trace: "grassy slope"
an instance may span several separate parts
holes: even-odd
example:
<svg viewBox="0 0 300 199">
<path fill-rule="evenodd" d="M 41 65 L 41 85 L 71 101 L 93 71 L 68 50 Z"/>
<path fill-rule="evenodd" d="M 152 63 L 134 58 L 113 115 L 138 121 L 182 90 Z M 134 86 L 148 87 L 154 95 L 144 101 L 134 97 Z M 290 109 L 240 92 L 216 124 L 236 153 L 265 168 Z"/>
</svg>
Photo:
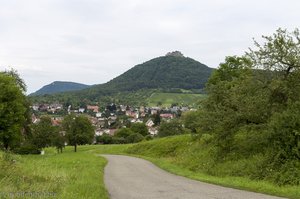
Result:
<svg viewBox="0 0 300 199">
<path fill-rule="evenodd" d="M 156 92 L 158 93 L 154 93 L 147 99 L 149 107 L 150 106 L 157 106 L 157 105 L 160 101 L 162 104 L 162 106 L 167 107 L 171 106 L 171 104 L 176 103 L 185 105 L 189 104 L 187 105 L 195 106 L 196 103 L 206 95 L 200 94 L 182 93 L 162 93 Z"/>
<path fill-rule="evenodd" d="M 106 163 L 105 159 L 97 156 L 89 151 L 92 147 L 85 148 L 80 146 L 78 153 L 71 152 L 72 148 L 67 148 L 66 152 L 62 154 L 56 154 L 53 149 L 46 151 L 46 155 L 33 155 L 21 156 L 15 155 L 5 156 L 0 151 L 0 193 L 4 196 L 8 193 L 20 193 L 24 192 L 31 193 L 55 193 L 56 198 L 102 198 L 104 199 L 109 198 L 103 182 L 103 170 Z"/>
<path fill-rule="evenodd" d="M 95 151 L 99 153 L 113 153 L 118 154 L 126 153 L 130 155 L 141 157 L 151 161 L 158 166 L 172 173 L 188 177 L 193 179 L 225 186 L 273 195 L 282 196 L 290 198 L 300 198 L 300 186 L 278 186 L 266 181 L 250 179 L 246 177 L 239 176 L 239 173 L 246 168 L 245 164 L 250 165 L 257 161 L 255 157 L 248 159 L 240 159 L 236 161 L 229 161 L 215 165 L 210 155 L 214 149 L 205 145 L 202 141 L 193 141 L 190 135 L 179 136 L 169 137 L 141 143 L 130 146 L 126 145 L 112 146 L 99 146 Z"/>
</svg>

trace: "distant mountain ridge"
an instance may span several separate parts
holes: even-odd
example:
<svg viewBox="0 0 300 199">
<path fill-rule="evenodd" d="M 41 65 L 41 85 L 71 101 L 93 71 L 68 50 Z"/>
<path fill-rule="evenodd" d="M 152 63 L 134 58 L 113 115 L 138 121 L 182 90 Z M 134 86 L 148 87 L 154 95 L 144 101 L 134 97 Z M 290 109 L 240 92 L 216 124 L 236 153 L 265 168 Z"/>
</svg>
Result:
<svg viewBox="0 0 300 199">
<path fill-rule="evenodd" d="M 97 99 L 99 96 L 108 95 L 120 92 L 136 91 L 142 89 L 170 89 L 174 88 L 191 89 L 203 89 L 213 70 L 213 69 L 193 59 L 184 56 L 178 51 L 169 53 L 165 56 L 158 57 L 137 65 L 115 78 L 104 84 L 95 85 L 89 88 L 75 92 L 75 96 L 83 96 L 91 100 Z"/>
<path fill-rule="evenodd" d="M 61 101 L 68 99 L 70 101 L 77 101 L 77 102 L 85 100 L 98 102 L 109 96 L 111 100 L 115 99 L 121 101 L 128 96 L 141 90 L 150 90 L 157 89 L 166 91 L 174 89 L 199 90 L 203 89 L 214 69 L 207 66 L 191 58 L 185 57 L 180 51 L 175 51 L 169 53 L 164 56 L 158 57 L 137 65 L 133 67 L 124 73 L 103 84 L 94 85 L 85 89 L 65 92 L 55 94 L 55 96 L 47 98 L 50 100 L 54 98 Z M 44 95 L 44 100 L 47 100 Z M 119 95 L 118 99 L 115 98 Z"/>
<path fill-rule="evenodd" d="M 88 88 L 91 86 L 79 83 L 74 82 L 60 81 L 55 81 L 51 83 L 42 87 L 42 88 L 35 92 L 29 95 L 33 96 L 49 94 L 54 94 L 64 92 L 72 91 L 76 91 Z"/>
</svg>

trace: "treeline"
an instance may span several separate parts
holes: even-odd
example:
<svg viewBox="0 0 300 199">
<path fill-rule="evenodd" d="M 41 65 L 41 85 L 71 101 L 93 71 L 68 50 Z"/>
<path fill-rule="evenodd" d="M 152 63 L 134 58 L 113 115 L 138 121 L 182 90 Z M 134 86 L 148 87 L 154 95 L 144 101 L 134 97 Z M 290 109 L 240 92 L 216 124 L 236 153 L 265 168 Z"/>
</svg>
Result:
<svg viewBox="0 0 300 199">
<path fill-rule="evenodd" d="M 153 93 L 157 91 L 158 90 L 150 89 L 142 89 L 135 92 L 121 92 L 108 95 L 107 93 L 97 97 L 97 100 L 95 100 L 87 98 L 89 96 L 84 96 L 80 98 L 75 97 L 72 93 L 67 92 L 53 95 L 33 96 L 29 96 L 30 101 L 33 103 L 42 103 L 49 104 L 55 102 L 62 102 L 64 107 L 68 107 L 70 104 L 73 109 L 77 109 L 81 107 L 85 107 L 92 104 L 99 105 L 100 107 L 104 107 L 108 104 L 112 103 L 119 104 L 125 104 L 131 106 L 146 106 L 147 104 L 147 100 L 151 95 Z"/>
<path fill-rule="evenodd" d="M 75 147 L 75 152 L 77 148 L 77 145 L 94 143 L 94 129 L 90 121 L 87 117 L 80 115 L 79 116 L 71 115 L 66 116 L 60 126 L 54 126 L 50 117 L 46 116 L 42 116 L 37 124 L 32 124 L 31 117 L 30 103 L 28 101 L 25 95 L 26 90 L 26 86 L 23 80 L 19 76 L 16 71 L 12 70 L 10 71 L 0 72 L 0 148 L 7 152 L 9 151 L 21 154 L 39 154 L 43 148 L 50 146 L 55 146 L 61 153 L 66 143 Z"/>
<path fill-rule="evenodd" d="M 110 135 L 105 133 L 101 136 L 97 136 L 96 139 L 97 143 L 106 144 L 120 144 L 135 143 L 140 142 L 144 140 L 151 140 L 152 136 L 150 135 L 146 126 L 144 123 L 134 123 L 127 126 L 129 127 L 124 127 L 117 130 L 114 135 Z"/>
</svg>

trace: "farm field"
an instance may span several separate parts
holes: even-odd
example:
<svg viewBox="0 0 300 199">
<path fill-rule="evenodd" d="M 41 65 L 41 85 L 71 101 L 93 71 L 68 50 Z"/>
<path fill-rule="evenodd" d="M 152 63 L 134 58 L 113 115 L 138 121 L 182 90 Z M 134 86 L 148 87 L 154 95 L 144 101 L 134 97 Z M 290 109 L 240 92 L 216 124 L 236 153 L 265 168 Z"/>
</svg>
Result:
<svg viewBox="0 0 300 199">
<path fill-rule="evenodd" d="M 173 104 L 178 103 L 178 105 L 188 105 L 193 107 L 197 105 L 195 104 L 200 101 L 202 99 L 206 97 L 206 95 L 202 94 L 181 93 L 163 93 L 157 92 L 155 93 L 154 93 L 147 99 L 149 107 L 150 106 L 156 106 L 159 104 L 164 107 L 169 107 Z"/>
</svg>

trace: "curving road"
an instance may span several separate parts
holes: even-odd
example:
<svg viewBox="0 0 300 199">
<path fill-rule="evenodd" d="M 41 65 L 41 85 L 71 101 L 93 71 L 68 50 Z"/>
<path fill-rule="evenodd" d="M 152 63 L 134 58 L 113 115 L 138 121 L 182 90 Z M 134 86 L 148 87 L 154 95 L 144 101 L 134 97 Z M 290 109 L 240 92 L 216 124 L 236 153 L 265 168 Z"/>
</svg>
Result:
<svg viewBox="0 0 300 199">
<path fill-rule="evenodd" d="M 222 187 L 189 179 L 169 173 L 159 168 L 148 161 L 133 157 L 117 155 L 102 155 L 109 161 L 105 169 L 104 179 L 106 187 L 110 195 L 111 199 L 279 199 L 279 197 L 270 196 L 262 194 Z"/>
</svg>

